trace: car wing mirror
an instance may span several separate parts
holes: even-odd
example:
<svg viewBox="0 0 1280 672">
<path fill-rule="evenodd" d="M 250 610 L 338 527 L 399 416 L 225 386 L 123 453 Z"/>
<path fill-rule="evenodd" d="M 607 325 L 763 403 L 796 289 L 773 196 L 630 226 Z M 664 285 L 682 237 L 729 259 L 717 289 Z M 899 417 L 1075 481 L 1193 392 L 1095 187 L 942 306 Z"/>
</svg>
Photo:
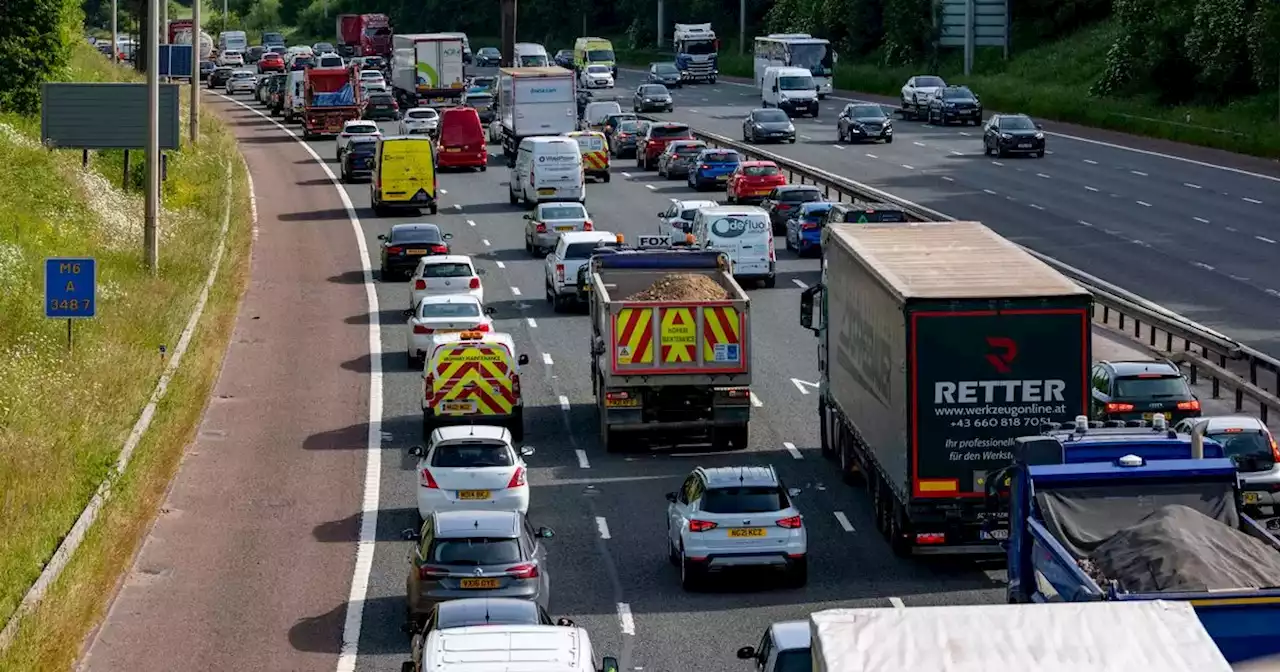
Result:
<svg viewBox="0 0 1280 672">
<path fill-rule="evenodd" d="M 421 457 L 425 455 L 425 450 L 423 446 L 419 445 L 414 445 L 408 449 L 408 454 L 412 456 Z"/>
<path fill-rule="evenodd" d="M 737 658 L 745 660 L 753 659 L 757 657 L 754 648 L 750 646 L 746 646 L 738 649 L 736 653 Z"/>
<path fill-rule="evenodd" d="M 791 488 L 787 491 L 790 497 L 797 497 L 801 495 L 802 491 L 798 488 Z"/>
<path fill-rule="evenodd" d="M 675 492 L 666 492 L 665 495 L 666 500 L 671 503 L 675 503 L 677 501 L 677 497 Z"/>
<path fill-rule="evenodd" d="M 442 235 L 442 239 L 446 241 L 450 240 L 454 237 L 452 233 L 443 233 Z"/>
<path fill-rule="evenodd" d="M 496 308 L 490 306 L 484 307 L 484 314 L 490 316 L 496 314 Z"/>
<path fill-rule="evenodd" d="M 543 539 L 550 539 L 554 537 L 554 532 L 551 528 L 545 527 L 539 527 L 536 532 L 536 537 Z"/>
<path fill-rule="evenodd" d="M 414 309 L 404 309 L 402 312 L 403 317 L 408 318 L 413 317 L 414 313 Z"/>
<path fill-rule="evenodd" d="M 420 541 L 421 537 L 419 531 L 408 527 L 401 532 L 401 537 L 407 541 Z"/>
<path fill-rule="evenodd" d="M 531 456 L 535 454 L 535 448 L 528 446 L 522 446 L 518 452 L 522 457 L 526 457 Z"/>
<path fill-rule="evenodd" d="M 527 213 L 522 216 L 522 220 L 527 220 L 531 221 L 533 220 L 533 216 Z"/>
<path fill-rule="evenodd" d="M 1043 125 L 1039 123 L 1036 123 L 1035 125 L 1036 129 L 1041 130 L 1043 130 Z"/>
<path fill-rule="evenodd" d="M 384 241 L 387 239 L 385 234 L 379 234 L 376 239 Z"/>
<path fill-rule="evenodd" d="M 520 354 L 517 359 L 517 364 L 522 366 L 529 364 L 529 358 L 527 354 Z"/>
</svg>

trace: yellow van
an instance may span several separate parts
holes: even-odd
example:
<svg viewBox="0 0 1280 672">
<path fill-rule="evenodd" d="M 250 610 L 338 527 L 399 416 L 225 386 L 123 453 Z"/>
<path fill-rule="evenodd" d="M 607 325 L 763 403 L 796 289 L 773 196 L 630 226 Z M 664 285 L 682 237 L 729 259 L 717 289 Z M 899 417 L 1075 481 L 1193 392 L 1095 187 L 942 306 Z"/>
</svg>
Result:
<svg viewBox="0 0 1280 672">
<path fill-rule="evenodd" d="M 581 155 L 584 174 L 588 177 L 595 177 L 606 183 L 610 181 L 610 157 L 607 140 L 602 132 L 594 131 L 575 131 L 567 134 L 567 136 L 574 139 L 578 144 Z"/>
<path fill-rule="evenodd" d="M 438 212 L 435 144 L 431 138 L 426 136 L 386 137 L 378 141 L 371 183 L 371 201 L 374 212 L 377 216 L 387 216 L 393 209 L 402 208 L 416 209 L 425 208 L 433 215 Z"/>
</svg>

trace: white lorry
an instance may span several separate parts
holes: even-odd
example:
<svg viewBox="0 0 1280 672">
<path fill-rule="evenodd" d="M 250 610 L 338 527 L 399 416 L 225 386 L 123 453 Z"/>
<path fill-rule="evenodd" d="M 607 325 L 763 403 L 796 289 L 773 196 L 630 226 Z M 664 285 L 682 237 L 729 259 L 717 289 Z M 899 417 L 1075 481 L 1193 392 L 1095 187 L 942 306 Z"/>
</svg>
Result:
<svg viewBox="0 0 1280 672">
<path fill-rule="evenodd" d="M 501 141 L 506 158 L 513 160 L 522 139 L 534 136 L 553 136 L 575 131 L 577 119 L 577 104 L 574 72 L 557 66 L 544 67 L 504 68 L 500 70 L 498 82 L 498 117 L 501 127 Z"/>
<path fill-rule="evenodd" d="M 436 33 L 432 34 L 394 34 L 392 43 L 393 55 L 391 69 L 391 85 L 401 109 L 425 106 L 455 106 L 461 104 L 466 90 L 464 75 L 464 40 L 456 33 Z"/>
</svg>

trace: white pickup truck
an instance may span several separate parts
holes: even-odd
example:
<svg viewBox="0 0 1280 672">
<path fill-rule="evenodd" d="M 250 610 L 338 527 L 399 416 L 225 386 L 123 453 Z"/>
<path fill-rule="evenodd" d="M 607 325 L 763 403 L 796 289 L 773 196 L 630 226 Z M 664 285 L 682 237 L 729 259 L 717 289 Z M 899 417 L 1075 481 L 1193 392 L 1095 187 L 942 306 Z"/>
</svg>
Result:
<svg viewBox="0 0 1280 672">
<path fill-rule="evenodd" d="M 579 268 L 589 262 L 592 252 L 598 245 L 615 241 L 617 237 L 614 233 L 599 231 L 569 231 L 560 235 L 552 252 L 545 259 L 545 284 L 546 300 L 551 303 L 555 312 L 560 312 L 578 300 L 578 288 Z"/>
</svg>

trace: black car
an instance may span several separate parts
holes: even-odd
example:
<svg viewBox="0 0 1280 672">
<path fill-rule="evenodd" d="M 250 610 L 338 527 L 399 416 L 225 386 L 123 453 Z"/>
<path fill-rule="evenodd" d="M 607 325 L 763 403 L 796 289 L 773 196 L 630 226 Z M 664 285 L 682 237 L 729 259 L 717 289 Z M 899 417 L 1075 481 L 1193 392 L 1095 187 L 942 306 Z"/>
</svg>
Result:
<svg viewBox="0 0 1280 672">
<path fill-rule="evenodd" d="M 1040 125 L 1024 114 L 1009 114 L 1005 115 L 993 115 L 985 126 L 983 135 L 984 155 L 994 154 L 999 157 L 1017 153 L 1032 154 L 1042 159 L 1045 154 L 1045 136 Z"/>
<path fill-rule="evenodd" d="M 381 276 L 384 281 L 395 275 L 406 277 L 416 269 L 419 260 L 426 256 L 450 254 L 450 247 L 447 242 L 453 234 L 441 233 L 437 225 L 426 223 L 415 224 L 400 224 L 392 226 L 388 234 L 377 236 L 381 242 Z"/>
<path fill-rule="evenodd" d="M 501 55 L 498 49 L 493 47 L 483 47 L 474 54 L 474 62 L 477 67 L 499 67 L 501 63 Z"/>
<path fill-rule="evenodd" d="M 785 233 L 787 220 L 793 218 L 798 211 L 802 203 L 825 201 L 824 193 L 815 185 L 784 185 L 775 188 L 761 204 L 762 208 L 766 210 L 769 214 L 775 236 Z"/>
<path fill-rule="evenodd" d="M 927 122 L 942 125 L 947 125 L 953 122 L 958 122 L 962 124 L 971 123 L 976 126 L 981 124 L 983 115 L 982 105 L 978 97 L 969 89 L 963 86 L 949 86 L 939 91 L 930 101 L 927 113 Z"/>
<path fill-rule="evenodd" d="M 373 92 L 368 95 L 365 104 L 362 119 L 369 120 L 398 120 L 400 116 L 398 105 L 391 93 L 383 92 Z"/>
<path fill-rule="evenodd" d="M 493 94 L 489 93 L 468 93 L 465 97 L 465 104 L 475 109 L 481 122 L 485 124 L 491 123 L 495 120 L 497 111 Z"/>
<path fill-rule="evenodd" d="M 892 120 L 885 112 L 883 107 L 877 104 L 859 103 L 852 103 L 845 106 L 837 121 L 837 142 L 877 141 L 882 140 L 886 143 L 893 143 L 893 131 Z"/>
<path fill-rule="evenodd" d="M 682 81 L 681 74 L 675 63 L 669 62 L 656 62 L 650 64 L 646 81 L 647 83 L 660 84 L 669 87 L 682 88 Z"/>
<path fill-rule="evenodd" d="M 603 129 L 607 141 L 612 143 L 614 134 L 617 130 L 621 122 L 625 120 L 634 120 L 638 118 L 635 113 L 621 112 L 622 113 L 612 114 L 606 116 Z"/>
<path fill-rule="evenodd" d="M 358 179 L 366 179 L 372 176 L 374 158 L 376 153 L 377 139 L 373 137 L 357 137 L 353 138 L 342 153 L 341 164 L 341 178 L 343 182 L 350 183 Z"/>
<path fill-rule="evenodd" d="M 742 122 L 742 137 L 744 142 L 756 143 L 767 141 L 796 143 L 796 130 L 788 115 L 780 109 L 773 109 L 761 108 L 752 110 Z"/>
<path fill-rule="evenodd" d="M 1104 361 L 1096 363 L 1092 370 L 1090 415 L 1093 420 L 1114 421 L 1150 420 L 1157 414 L 1162 414 L 1170 424 L 1201 415 L 1201 405 L 1193 393 L 1189 384 L 1175 364 L 1166 360 L 1141 360 L 1137 361 Z"/>
<path fill-rule="evenodd" d="M 252 46 L 244 53 L 244 60 L 246 66 L 256 63 L 260 60 L 262 56 L 268 49 L 264 46 Z"/>
<path fill-rule="evenodd" d="M 363 58 L 361 69 L 383 71 L 387 69 L 387 64 L 385 59 L 380 56 L 368 56 Z"/>
<path fill-rule="evenodd" d="M 859 201 L 835 203 L 827 213 L 823 225 L 835 223 L 903 223 L 909 221 L 905 212 L 900 207 L 890 204 Z"/>
<path fill-rule="evenodd" d="M 219 88 L 223 88 L 226 84 L 235 68 L 226 66 L 219 66 L 210 72 L 207 78 L 208 85 L 210 89 Z"/>
<path fill-rule="evenodd" d="M 674 103 L 670 93 L 666 86 L 659 84 L 641 84 L 636 90 L 633 96 L 633 111 L 638 113 L 649 111 L 661 111 L 672 112 L 674 108 Z"/>
<path fill-rule="evenodd" d="M 563 49 L 556 52 L 553 59 L 554 63 L 559 66 L 568 69 L 573 69 L 574 56 L 572 50 L 568 49 Z"/>
<path fill-rule="evenodd" d="M 609 148 L 614 158 L 634 158 L 639 138 L 645 134 L 647 122 L 634 119 L 620 121 L 609 142 Z"/>
<path fill-rule="evenodd" d="M 214 62 L 205 60 L 200 62 L 199 71 L 199 79 L 202 81 L 206 81 L 210 75 L 217 67 Z"/>
</svg>

